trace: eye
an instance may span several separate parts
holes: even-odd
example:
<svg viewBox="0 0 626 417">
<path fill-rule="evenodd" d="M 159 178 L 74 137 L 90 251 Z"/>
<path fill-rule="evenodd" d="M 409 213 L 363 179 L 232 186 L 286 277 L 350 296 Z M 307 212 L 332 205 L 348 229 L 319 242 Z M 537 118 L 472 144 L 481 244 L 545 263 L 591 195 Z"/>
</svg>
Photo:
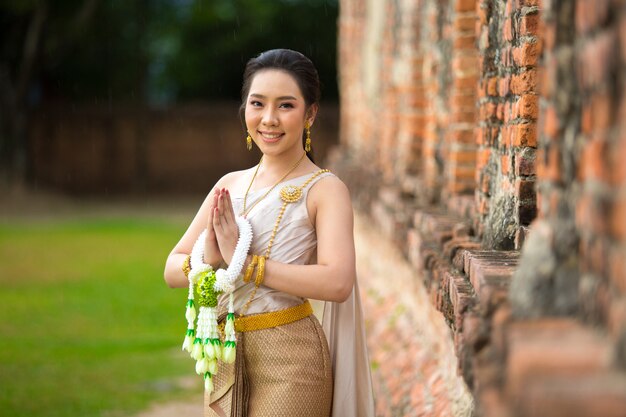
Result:
<svg viewBox="0 0 626 417">
<path fill-rule="evenodd" d="M 255 107 L 261 107 L 262 105 L 262 103 L 260 101 L 256 100 L 252 100 L 248 103 L 252 106 Z"/>
<path fill-rule="evenodd" d="M 279 106 L 282 108 L 294 108 L 293 104 L 291 103 L 283 103 Z"/>
</svg>

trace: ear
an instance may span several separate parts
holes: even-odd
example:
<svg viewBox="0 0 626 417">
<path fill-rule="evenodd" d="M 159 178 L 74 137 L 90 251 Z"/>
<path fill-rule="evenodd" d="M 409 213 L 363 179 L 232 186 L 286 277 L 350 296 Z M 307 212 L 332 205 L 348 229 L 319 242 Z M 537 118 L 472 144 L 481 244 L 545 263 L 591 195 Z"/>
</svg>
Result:
<svg viewBox="0 0 626 417">
<path fill-rule="evenodd" d="M 305 121 L 308 121 L 310 126 L 314 126 L 313 125 L 319 109 L 319 105 L 317 104 L 312 104 L 307 111 L 305 118 Z"/>
</svg>

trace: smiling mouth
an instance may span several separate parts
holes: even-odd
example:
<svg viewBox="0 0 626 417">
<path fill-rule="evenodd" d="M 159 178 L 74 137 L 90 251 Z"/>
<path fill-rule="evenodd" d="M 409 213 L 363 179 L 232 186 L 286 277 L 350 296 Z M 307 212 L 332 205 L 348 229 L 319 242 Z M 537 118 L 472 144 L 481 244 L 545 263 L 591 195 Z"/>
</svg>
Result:
<svg viewBox="0 0 626 417">
<path fill-rule="evenodd" d="M 270 141 L 268 142 L 276 141 L 284 135 L 283 133 L 278 133 L 262 132 L 260 131 L 258 132 L 265 141 Z"/>
</svg>

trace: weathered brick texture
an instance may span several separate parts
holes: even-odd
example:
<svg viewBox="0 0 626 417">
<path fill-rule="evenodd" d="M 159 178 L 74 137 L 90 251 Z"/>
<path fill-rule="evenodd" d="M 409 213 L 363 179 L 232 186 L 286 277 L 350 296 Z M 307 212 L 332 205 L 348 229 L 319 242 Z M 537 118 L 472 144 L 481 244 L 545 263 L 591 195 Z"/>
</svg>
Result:
<svg viewBox="0 0 626 417">
<path fill-rule="evenodd" d="M 380 0 L 341 0 L 340 31 L 341 145 L 333 154 L 335 169 L 348 180 L 360 210 L 367 212 L 389 240 L 395 242 L 422 277 L 433 302 L 450 325 L 460 371 L 475 397 L 479 416 L 623 416 L 626 411 L 626 99 L 626 2 L 617 0 Z"/>
</svg>

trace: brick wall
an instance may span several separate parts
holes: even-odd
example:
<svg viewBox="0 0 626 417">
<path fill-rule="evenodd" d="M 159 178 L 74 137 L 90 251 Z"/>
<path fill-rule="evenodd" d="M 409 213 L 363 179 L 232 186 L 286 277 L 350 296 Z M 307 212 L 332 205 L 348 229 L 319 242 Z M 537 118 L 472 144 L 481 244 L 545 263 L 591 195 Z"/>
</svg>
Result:
<svg viewBox="0 0 626 417">
<path fill-rule="evenodd" d="M 626 71 L 626 2 L 618 0 L 341 0 L 340 23 L 341 146 L 333 153 L 334 168 L 349 182 L 357 207 L 369 216 L 410 261 L 450 328 L 461 374 L 474 393 L 479 416 L 623 416 L 626 409 L 626 135 Z"/>
<path fill-rule="evenodd" d="M 29 129 L 29 156 L 32 163 L 31 179 L 37 186 L 77 194 L 122 194 L 143 192 L 156 193 L 206 193 L 224 173 L 256 164 L 260 156 L 258 150 L 246 151 L 245 136 L 238 114 L 239 102 L 220 102 L 182 105 L 167 109 L 143 109 L 118 103 L 110 107 L 81 104 L 45 105 L 33 113 Z M 337 144 L 338 110 L 335 103 L 322 103 L 315 125 L 312 129 L 313 150 L 317 162 L 324 160 L 330 146 Z"/>
</svg>

